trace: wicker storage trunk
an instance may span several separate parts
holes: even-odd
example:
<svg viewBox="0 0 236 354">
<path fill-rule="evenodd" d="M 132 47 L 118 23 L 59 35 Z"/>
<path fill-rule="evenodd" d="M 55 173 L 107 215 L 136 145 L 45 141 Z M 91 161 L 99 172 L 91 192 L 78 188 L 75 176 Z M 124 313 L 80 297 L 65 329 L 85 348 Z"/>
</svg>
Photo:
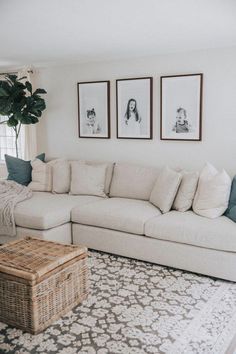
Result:
<svg viewBox="0 0 236 354">
<path fill-rule="evenodd" d="M 70 245 L 64 245 L 53 242 L 31 238 L 27 238 L 6 244 L 0 247 L 0 321 L 22 329 L 33 334 L 39 333 L 86 298 L 88 291 L 87 249 L 85 247 Z"/>
</svg>

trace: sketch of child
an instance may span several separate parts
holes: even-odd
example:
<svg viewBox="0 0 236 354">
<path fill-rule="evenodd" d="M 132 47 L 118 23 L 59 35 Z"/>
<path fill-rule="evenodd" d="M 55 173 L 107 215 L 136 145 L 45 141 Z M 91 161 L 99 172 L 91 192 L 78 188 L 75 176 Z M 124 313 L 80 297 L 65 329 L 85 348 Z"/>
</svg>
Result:
<svg viewBox="0 0 236 354">
<path fill-rule="evenodd" d="M 135 136 L 139 136 L 141 133 L 140 127 L 141 123 L 141 118 L 138 111 L 137 106 L 137 101 L 133 98 L 129 99 L 128 101 L 125 116 L 125 133 L 126 135 Z"/>
<path fill-rule="evenodd" d="M 185 108 L 179 107 L 176 112 L 176 121 L 172 129 L 172 131 L 174 131 L 177 133 L 189 133 L 191 130 L 191 126 L 188 121 L 187 116 L 187 112 Z"/>
<path fill-rule="evenodd" d="M 86 121 L 86 125 L 88 133 L 92 135 L 93 134 L 97 134 L 101 132 L 101 128 L 97 120 L 96 115 L 94 108 L 90 109 L 92 110 L 87 110 Z"/>
</svg>

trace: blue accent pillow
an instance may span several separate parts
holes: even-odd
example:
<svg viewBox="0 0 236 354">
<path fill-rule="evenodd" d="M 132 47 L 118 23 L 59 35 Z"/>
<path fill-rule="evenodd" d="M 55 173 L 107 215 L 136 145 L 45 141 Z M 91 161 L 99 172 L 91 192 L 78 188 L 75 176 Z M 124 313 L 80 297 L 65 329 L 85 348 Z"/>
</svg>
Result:
<svg viewBox="0 0 236 354">
<path fill-rule="evenodd" d="M 230 195 L 229 204 L 227 209 L 225 213 L 225 217 L 226 216 L 235 222 L 236 222 L 236 175 L 233 179 L 231 187 L 231 191 Z"/>
<path fill-rule="evenodd" d="M 26 161 L 9 155 L 5 154 L 5 159 L 8 172 L 8 180 L 12 180 L 18 183 L 26 186 L 30 183 L 32 179 L 31 176 L 32 172 L 31 161 Z M 35 158 L 37 158 L 44 162 L 45 160 L 45 153 L 42 153 Z"/>
</svg>

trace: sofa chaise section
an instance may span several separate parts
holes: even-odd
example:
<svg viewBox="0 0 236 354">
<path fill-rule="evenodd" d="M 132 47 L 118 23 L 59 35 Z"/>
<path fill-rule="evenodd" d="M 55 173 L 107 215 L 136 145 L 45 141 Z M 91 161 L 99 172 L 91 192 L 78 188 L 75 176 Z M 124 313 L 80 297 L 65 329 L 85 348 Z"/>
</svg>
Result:
<svg viewBox="0 0 236 354">
<path fill-rule="evenodd" d="M 90 203 L 97 202 L 103 198 L 92 196 L 74 196 L 66 194 L 55 194 L 47 192 L 33 192 L 32 198 L 23 201 L 17 204 L 14 212 L 16 227 L 17 225 L 17 233 L 16 237 L 19 238 L 30 235 L 32 236 L 39 237 L 66 243 L 71 243 L 72 238 L 71 235 L 71 210 L 76 206 L 81 206 Z M 14 240 L 14 237 L 8 236 L 0 236 L 0 244 Z"/>
</svg>

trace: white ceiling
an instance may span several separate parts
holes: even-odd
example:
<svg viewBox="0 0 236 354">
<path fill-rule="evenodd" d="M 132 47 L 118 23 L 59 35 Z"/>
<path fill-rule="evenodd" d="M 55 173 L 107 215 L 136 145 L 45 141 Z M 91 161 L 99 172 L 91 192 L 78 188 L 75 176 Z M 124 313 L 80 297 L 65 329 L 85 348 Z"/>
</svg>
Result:
<svg viewBox="0 0 236 354">
<path fill-rule="evenodd" d="M 24 65 L 40 65 L 51 63 L 81 62 L 107 60 L 146 56 L 185 51 L 232 46 L 236 46 L 236 0 L 20 0 L 0 0 L 0 67 L 4 67 Z"/>
</svg>

